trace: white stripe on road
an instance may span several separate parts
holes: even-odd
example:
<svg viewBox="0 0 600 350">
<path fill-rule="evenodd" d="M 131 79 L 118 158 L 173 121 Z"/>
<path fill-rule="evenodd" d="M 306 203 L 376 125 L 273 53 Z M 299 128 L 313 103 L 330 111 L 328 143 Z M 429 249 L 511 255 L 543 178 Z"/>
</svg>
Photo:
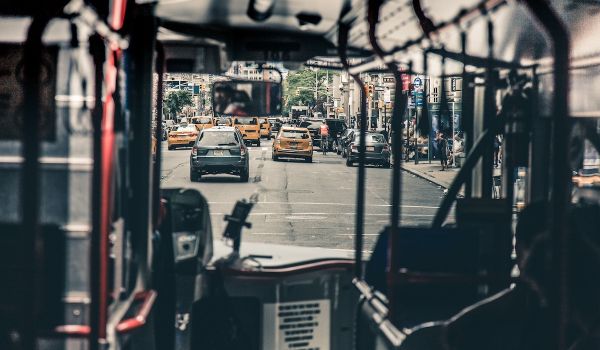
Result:
<svg viewBox="0 0 600 350">
<path fill-rule="evenodd" d="M 287 215 L 286 219 L 297 216 L 313 216 L 316 218 L 323 219 L 322 215 L 353 215 L 357 214 L 353 212 L 345 213 L 298 213 L 276 212 L 257 212 L 255 213 L 249 213 L 250 216 L 275 215 Z M 430 214 L 402 214 L 403 217 L 432 217 L 436 215 Z M 365 216 L 390 216 L 390 213 L 366 213 Z M 211 215 L 224 215 L 227 213 L 216 212 L 218 213 L 211 213 Z M 311 219 L 314 217 L 310 217 Z"/>
<path fill-rule="evenodd" d="M 288 233 L 282 232 L 251 232 L 252 235 L 285 235 Z"/>
<path fill-rule="evenodd" d="M 353 234 L 335 234 L 338 236 L 346 236 L 353 237 L 357 235 Z M 381 235 L 379 233 L 377 234 L 367 234 L 363 233 L 362 236 L 377 236 Z"/>
<path fill-rule="evenodd" d="M 269 202 L 265 201 L 263 202 L 259 202 L 256 204 L 283 205 L 324 205 L 351 206 L 355 206 L 355 203 L 327 203 L 305 202 Z M 438 209 L 438 206 L 430 206 L 408 205 L 401 205 L 402 208 L 410 208 L 433 209 Z M 365 204 L 368 208 L 369 206 L 374 207 L 391 207 L 391 204 Z M 213 201 L 208 204 L 234 204 L 234 202 L 227 202 Z"/>
</svg>

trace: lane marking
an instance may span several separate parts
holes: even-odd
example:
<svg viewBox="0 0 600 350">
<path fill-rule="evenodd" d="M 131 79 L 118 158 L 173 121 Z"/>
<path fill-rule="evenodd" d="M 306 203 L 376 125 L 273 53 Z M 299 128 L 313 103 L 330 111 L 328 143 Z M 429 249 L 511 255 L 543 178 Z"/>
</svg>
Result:
<svg viewBox="0 0 600 350">
<path fill-rule="evenodd" d="M 350 236 L 354 237 L 356 235 L 354 234 L 334 234 L 337 236 Z M 363 236 L 378 236 L 381 234 L 369 234 L 363 233 Z"/>
<path fill-rule="evenodd" d="M 323 220 L 329 218 L 326 216 L 316 216 L 312 215 L 308 216 L 294 215 L 290 216 L 286 216 L 285 219 L 292 220 Z"/>
<path fill-rule="evenodd" d="M 271 202 L 265 201 L 263 202 L 259 202 L 256 204 L 279 205 L 320 205 L 343 206 L 355 206 L 355 203 L 328 203 L 306 202 Z M 409 208 L 432 209 L 439 209 L 439 206 L 431 206 L 409 205 L 401 205 L 402 208 Z M 368 208 L 369 206 L 374 207 L 391 207 L 391 204 L 365 204 Z M 229 204 L 231 205 L 235 203 L 234 201 L 230 202 L 212 201 L 208 204 Z"/>
<path fill-rule="evenodd" d="M 249 232 L 253 235 L 285 235 L 288 233 L 282 232 Z"/>
<path fill-rule="evenodd" d="M 321 218 L 322 215 L 328 216 L 343 215 L 353 215 L 357 214 L 353 212 L 343 213 L 299 213 L 277 212 L 257 212 L 255 213 L 250 213 L 249 216 L 275 215 L 289 215 L 286 218 L 293 216 L 310 216 L 310 218 Z M 402 214 L 403 217 L 434 217 L 434 214 Z M 365 216 L 389 216 L 392 214 L 386 213 L 366 213 Z M 211 213 L 211 215 L 225 215 L 226 213 L 217 212 L 215 213 Z"/>
</svg>

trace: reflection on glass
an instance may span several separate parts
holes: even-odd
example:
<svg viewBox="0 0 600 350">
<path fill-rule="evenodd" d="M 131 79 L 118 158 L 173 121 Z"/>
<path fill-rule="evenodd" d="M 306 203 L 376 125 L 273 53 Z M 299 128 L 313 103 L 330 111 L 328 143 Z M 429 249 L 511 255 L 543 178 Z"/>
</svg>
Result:
<svg viewBox="0 0 600 350">
<path fill-rule="evenodd" d="M 260 81 L 252 81 L 250 82 L 218 82 L 214 84 L 213 91 L 213 108 L 215 115 L 242 116 L 266 116 L 279 115 L 281 112 L 281 84 L 277 83 Z"/>
</svg>

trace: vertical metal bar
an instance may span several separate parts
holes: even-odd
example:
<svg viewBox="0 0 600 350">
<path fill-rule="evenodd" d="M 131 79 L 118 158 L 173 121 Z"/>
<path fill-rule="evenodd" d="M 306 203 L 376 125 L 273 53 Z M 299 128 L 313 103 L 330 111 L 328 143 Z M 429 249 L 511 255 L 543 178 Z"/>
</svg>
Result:
<svg viewBox="0 0 600 350">
<path fill-rule="evenodd" d="M 430 81 L 428 77 L 428 50 L 423 50 L 423 73 L 424 77 L 423 88 L 423 98 L 422 119 L 424 114 L 428 124 L 427 130 L 428 148 L 428 161 L 430 165 L 432 161 L 432 139 L 431 135 L 432 131 L 432 124 L 431 119 L 429 115 L 429 95 Z"/>
<path fill-rule="evenodd" d="M 158 76 L 156 96 L 156 111 L 157 109 L 155 136 L 156 140 L 156 146 L 153 173 L 153 199 L 153 209 L 152 213 L 154 221 L 155 229 L 157 229 L 158 221 L 160 214 L 160 178 L 162 155 L 161 151 L 162 141 L 162 123 L 163 101 L 163 87 L 164 61 L 164 49 L 161 43 L 157 41 L 156 46 L 156 71 Z"/>
<path fill-rule="evenodd" d="M 50 16 L 44 15 L 38 17 L 34 17 L 29 27 L 23 52 L 24 68 L 24 78 L 23 82 L 24 100 L 23 116 L 21 133 L 22 141 L 22 155 L 24 159 L 21 176 L 21 213 L 25 264 L 30 267 L 30 275 L 23 278 L 23 316 L 24 324 L 20 325 L 23 350 L 36 350 L 36 341 L 42 284 L 43 239 L 39 227 L 40 197 L 40 169 L 38 160 L 40 151 L 40 94 L 40 80 L 43 49 L 42 36 L 45 29 L 50 20 Z"/>
<path fill-rule="evenodd" d="M 571 178 L 568 153 L 568 148 L 561 144 L 564 135 L 570 135 L 569 114 L 569 94 L 570 40 L 568 32 L 560 17 L 555 13 L 547 1 L 531 0 L 524 0 L 532 13 L 542 25 L 550 36 L 553 43 L 553 118 L 554 124 L 552 130 L 552 192 L 550 212 L 547 217 L 553 240 L 553 252 L 552 271 L 556 271 L 553 277 L 553 287 L 550 293 L 550 303 L 554 318 L 552 334 L 556 337 L 556 349 L 562 350 L 566 348 L 566 332 L 568 317 L 568 249 L 567 210 L 569 203 L 571 188 Z"/>
<path fill-rule="evenodd" d="M 355 276 L 358 280 L 363 278 L 362 252 L 363 246 L 363 242 L 364 190 L 365 183 L 364 170 L 364 147 L 361 153 L 363 158 L 361 159 L 359 154 L 359 177 L 357 187 L 356 227 L 355 230 Z M 350 29 L 348 25 L 340 22 L 338 32 L 338 55 L 347 72 L 349 68 L 346 51 L 347 47 L 348 33 Z M 364 102 L 366 102 L 366 97 L 363 84 L 358 76 L 352 75 L 353 78 L 361 88 L 361 121 L 366 118 Z M 361 133 L 364 133 L 364 123 L 361 126 Z M 360 144 L 364 146 L 364 138 Z M 359 146 L 359 153 L 361 149 Z M 349 83 L 349 87 L 352 85 Z"/>
<path fill-rule="evenodd" d="M 493 66 L 493 45 L 494 47 L 493 24 L 490 18 L 487 25 L 488 42 L 488 59 L 485 74 L 484 111 L 483 130 L 490 130 L 490 128 L 496 115 L 495 90 L 496 82 L 496 73 Z M 493 174 L 493 143 L 490 143 L 487 147 L 482 156 L 481 181 L 481 194 L 482 198 L 492 198 Z"/>
<path fill-rule="evenodd" d="M 364 226 L 365 190 L 366 184 L 365 156 L 366 146 L 367 114 L 367 97 L 364 84 L 358 75 L 351 75 L 360 88 L 361 103 L 360 120 L 359 145 L 358 147 L 359 155 L 358 167 L 357 171 L 358 175 L 356 203 L 356 209 L 355 228 L 356 232 L 355 253 L 356 262 L 362 262 L 362 257 Z M 360 271 L 357 270 L 357 277 L 362 278 L 362 267 L 360 267 Z"/>
<path fill-rule="evenodd" d="M 151 135 L 152 103 L 152 78 L 154 62 L 156 23 L 151 6 L 139 6 L 135 18 L 136 24 L 131 35 L 131 46 L 129 50 L 129 57 L 131 61 L 132 73 L 129 77 L 128 90 L 132 117 L 131 126 L 133 137 L 129 162 L 131 169 L 132 200 L 136 205 L 136 210 L 131 212 L 131 228 L 138 256 L 139 281 L 146 284 L 150 279 L 148 243 L 152 227 L 151 217 L 152 213 L 151 192 L 152 194 Z"/>
<path fill-rule="evenodd" d="M 102 101 L 103 83 L 103 66 L 105 58 L 105 47 L 102 40 L 99 36 L 95 35 L 90 38 L 90 50 L 94 63 L 94 94 L 95 102 L 94 109 L 92 113 L 93 137 L 93 153 L 94 163 L 92 175 L 92 228 L 90 258 L 90 279 L 90 293 L 91 297 L 90 314 L 90 329 L 89 346 L 91 350 L 99 349 L 100 329 L 102 323 L 100 293 L 105 286 L 102 285 L 100 278 L 96 278 L 101 275 L 100 267 L 102 258 L 100 252 L 102 224 L 102 195 L 101 191 L 102 183 L 102 125 L 103 105 Z"/>
<path fill-rule="evenodd" d="M 462 30 L 461 33 L 461 52 L 463 60 L 461 95 L 461 116 L 464 134 L 463 142 L 465 155 L 468 155 L 473 146 L 473 139 L 474 135 L 473 130 L 473 122 L 472 103 L 470 85 L 470 81 L 466 69 L 466 64 L 465 64 L 467 57 L 467 36 L 466 31 Z M 466 199 L 472 197 L 472 172 L 471 175 L 466 179 L 464 191 Z"/>
</svg>

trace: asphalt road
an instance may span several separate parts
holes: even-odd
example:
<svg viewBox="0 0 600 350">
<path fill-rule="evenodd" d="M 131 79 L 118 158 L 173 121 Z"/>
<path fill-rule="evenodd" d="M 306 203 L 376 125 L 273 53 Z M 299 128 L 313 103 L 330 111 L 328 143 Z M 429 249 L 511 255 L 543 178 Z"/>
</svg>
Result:
<svg viewBox="0 0 600 350">
<path fill-rule="evenodd" d="M 253 227 L 243 232 L 243 241 L 264 242 L 348 250 L 353 250 L 353 236 L 355 229 L 355 214 L 357 167 L 347 167 L 343 158 L 331 152 L 324 156 L 315 150 L 313 163 L 305 163 L 301 160 L 285 160 L 276 162 L 271 160 L 271 142 L 263 140 L 261 147 L 250 147 L 250 182 L 240 183 L 238 177 L 229 175 L 203 175 L 201 182 L 192 183 L 189 178 L 189 161 L 190 147 L 169 151 L 163 143 L 161 184 L 162 188 L 185 187 L 197 188 L 209 201 L 215 238 L 220 238 L 225 225 L 223 215 L 230 213 L 237 200 L 258 193 L 258 203 L 254 206 L 249 219 Z M 367 176 L 365 222 L 365 250 L 371 250 L 379 232 L 389 220 L 391 198 L 390 191 L 392 170 L 375 167 L 367 167 Z M 420 178 L 405 172 L 403 178 L 402 225 L 425 225 L 431 222 L 443 195 L 443 189 Z"/>
</svg>

